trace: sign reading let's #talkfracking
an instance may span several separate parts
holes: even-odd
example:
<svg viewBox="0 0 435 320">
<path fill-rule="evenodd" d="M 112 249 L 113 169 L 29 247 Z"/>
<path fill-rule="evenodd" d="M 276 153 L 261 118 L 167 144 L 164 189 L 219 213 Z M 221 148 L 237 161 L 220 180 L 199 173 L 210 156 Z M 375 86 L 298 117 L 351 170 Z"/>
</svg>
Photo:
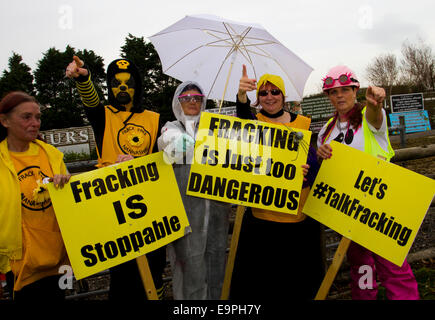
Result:
<svg viewBox="0 0 435 320">
<path fill-rule="evenodd" d="M 336 142 L 332 141 L 333 156 L 329 159 L 323 161 L 321 167 L 305 204 L 303 212 L 344 236 L 361 245 L 399 266 L 402 265 L 410 249 L 435 193 L 435 182 L 431 179 L 386 161 L 379 159 L 361 151 Z"/>
<path fill-rule="evenodd" d="M 55 212 L 72 267 L 76 278 L 80 279 L 138 257 L 167 244 L 183 236 L 190 230 L 188 221 L 172 167 L 164 162 L 162 152 L 161 152 L 73 176 L 63 189 L 55 189 L 50 183 L 48 186 Z"/>
</svg>

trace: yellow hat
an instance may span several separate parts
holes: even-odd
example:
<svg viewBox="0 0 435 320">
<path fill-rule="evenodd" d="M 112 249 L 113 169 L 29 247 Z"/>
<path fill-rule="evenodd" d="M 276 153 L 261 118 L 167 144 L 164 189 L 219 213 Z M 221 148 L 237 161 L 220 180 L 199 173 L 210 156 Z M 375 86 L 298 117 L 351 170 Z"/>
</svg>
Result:
<svg viewBox="0 0 435 320">
<path fill-rule="evenodd" d="M 272 83 L 274 85 L 280 89 L 284 96 L 285 96 L 285 87 L 283 79 L 279 76 L 270 74 L 264 74 L 257 83 L 257 95 L 258 97 L 258 92 L 260 87 L 268 82 Z"/>
</svg>

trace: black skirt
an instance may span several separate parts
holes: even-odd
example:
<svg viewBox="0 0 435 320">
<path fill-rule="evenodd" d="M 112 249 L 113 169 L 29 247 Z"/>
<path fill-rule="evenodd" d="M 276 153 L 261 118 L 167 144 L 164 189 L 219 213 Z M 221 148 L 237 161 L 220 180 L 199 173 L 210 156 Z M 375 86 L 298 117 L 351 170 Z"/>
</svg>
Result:
<svg viewBox="0 0 435 320">
<path fill-rule="evenodd" d="M 322 254 L 322 225 L 308 216 L 304 221 L 296 223 L 281 223 L 263 220 L 254 217 L 251 208 L 247 208 L 243 219 L 233 273 L 230 294 L 230 300 L 286 300 L 290 299 L 299 300 L 312 300 L 315 296 L 323 279 L 325 272 L 324 260 Z"/>
</svg>

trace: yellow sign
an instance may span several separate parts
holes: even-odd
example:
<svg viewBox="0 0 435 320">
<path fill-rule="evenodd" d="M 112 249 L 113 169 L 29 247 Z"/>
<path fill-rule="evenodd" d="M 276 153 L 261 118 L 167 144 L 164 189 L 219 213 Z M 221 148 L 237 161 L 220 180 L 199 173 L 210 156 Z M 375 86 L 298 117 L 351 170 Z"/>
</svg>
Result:
<svg viewBox="0 0 435 320">
<path fill-rule="evenodd" d="M 324 160 L 305 204 L 303 212 L 344 236 L 361 245 L 399 266 L 402 265 L 415 238 L 435 193 L 435 184 L 433 180 L 401 167 L 374 157 L 363 152 L 332 141 L 333 156 L 329 160 Z"/>
<path fill-rule="evenodd" d="M 254 207 L 292 214 L 297 214 L 301 189 L 303 181 L 302 164 L 306 163 L 311 134 L 309 131 L 286 127 L 282 125 L 241 119 L 229 116 L 218 115 L 205 112 L 202 114 L 196 140 L 194 160 L 192 164 L 186 193 L 189 195 L 247 206 Z"/>
<path fill-rule="evenodd" d="M 80 279 L 148 253 L 185 235 L 185 230 L 189 225 L 172 167 L 163 161 L 162 151 L 160 152 L 89 172 L 73 176 L 68 184 L 62 189 L 55 189 L 52 184 L 48 185 L 50 194 L 62 235 L 76 278 Z"/>
</svg>

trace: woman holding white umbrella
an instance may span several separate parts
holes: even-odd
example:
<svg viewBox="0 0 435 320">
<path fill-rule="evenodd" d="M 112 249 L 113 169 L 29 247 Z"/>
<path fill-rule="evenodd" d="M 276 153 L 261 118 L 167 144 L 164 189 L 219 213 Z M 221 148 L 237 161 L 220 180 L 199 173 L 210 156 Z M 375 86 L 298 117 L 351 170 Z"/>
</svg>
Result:
<svg viewBox="0 0 435 320">
<path fill-rule="evenodd" d="M 177 120 L 167 123 L 163 126 L 161 135 L 157 140 L 159 149 L 164 151 L 164 158 L 173 165 L 175 175 L 192 232 L 166 246 L 173 276 L 173 291 L 175 300 L 216 300 L 220 298 L 224 275 L 229 222 L 230 204 L 205 199 L 191 196 L 185 194 L 190 172 L 190 165 L 193 160 L 194 145 L 199 123 L 200 115 L 205 108 L 206 100 L 202 89 L 198 83 L 191 81 L 186 81 L 179 85 L 174 94 L 172 105 L 173 112 Z"/>
<path fill-rule="evenodd" d="M 232 279 L 231 286 L 230 299 L 313 299 L 322 281 L 324 269 L 321 251 L 321 225 L 301 212 L 309 190 L 309 186 L 313 183 L 318 167 L 314 148 L 308 147 L 308 162 L 310 170 L 303 170 L 306 175 L 301 194 L 298 215 L 292 215 L 253 208 L 248 208 L 244 214 Z M 264 74 L 257 83 L 256 79 L 250 79 L 247 74 L 246 67 L 243 65 L 243 74 L 240 80 L 236 104 L 238 117 L 257 120 L 273 123 L 279 123 L 289 127 L 308 130 L 310 125 L 310 119 L 304 116 L 284 111 L 285 93 L 285 87 L 282 78 L 276 75 Z M 246 92 L 256 90 L 257 96 L 257 101 L 254 105 L 261 106 L 260 113 L 252 115 L 250 109 L 250 102 Z"/>
</svg>

